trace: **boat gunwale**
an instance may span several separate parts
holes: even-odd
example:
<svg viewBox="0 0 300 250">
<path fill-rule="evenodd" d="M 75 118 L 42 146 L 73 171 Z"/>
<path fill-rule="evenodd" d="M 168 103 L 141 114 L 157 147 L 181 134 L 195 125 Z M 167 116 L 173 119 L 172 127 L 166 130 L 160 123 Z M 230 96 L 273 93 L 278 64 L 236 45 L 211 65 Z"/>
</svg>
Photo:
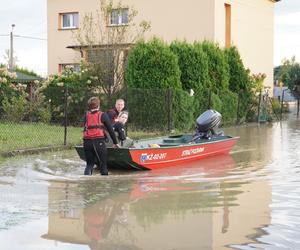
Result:
<svg viewBox="0 0 300 250">
<path fill-rule="evenodd" d="M 154 147 L 153 148 L 149 147 L 141 148 L 119 148 L 107 147 L 108 151 L 112 154 L 112 157 L 115 157 L 118 152 L 124 156 L 121 157 L 129 157 L 129 162 L 132 162 L 132 164 L 128 164 L 127 160 L 121 159 L 118 156 L 116 161 L 124 163 L 131 166 L 131 168 L 138 170 L 149 170 L 154 169 L 152 166 L 156 165 L 178 163 L 186 161 L 191 161 L 199 158 L 209 157 L 213 155 L 220 154 L 225 154 L 230 151 L 232 147 L 240 137 L 236 136 L 225 135 L 222 139 L 218 139 L 209 141 L 210 140 L 190 144 L 190 143 L 174 145 L 170 146 Z M 180 149 L 185 150 L 197 147 L 211 147 L 212 144 L 218 144 L 218 147 L 222 146 L 222 144 L 226 144 L 227 146 L 214 152 L 208 153 L 203 153 L 195 155 L 188 157 L 172 159 L 154 162 L 143 162 L 142 164 L 133 159 L 133 154 L 137 154 L 146 153 L 159 150 L 163 153 L 172 152 L 172 150 L 176 150 Z M 143 142 L 149 141 L 149 139 L 144 139 L 136 142 Z M 153 138 L 156 139 L 163 139 L 169 137 L 161 137 L 159 138 Z M 83 148 L 82 144 L 81 146 L 75 146 L 75 148 Z M 86 160 L 80 156 L 82 155 L 78 153 L 81 159 Z"/>
<path fill-rule="evenodd" d="M 128 147 L 130 148 L 118 148 L 108 147 L 108 149 L 127 150 L 133 151 L 140 150 L 159 150 L 168 149 L 179 148 L 190 147 L 195 146 L 208 144 L 222 142 L 232 140 L 237 140 L 241 137 L 237 136 L 225 136 L 229 138 L 226 138 L 218 140 L 208 141 L 196 143 L 187 144 L 189 143 L 171 146 L 153 147 L 134 148 Z M 159 138 L 154 138 L 152 139 L 169 138 L 167 137 L 161 137 Z M 147 141 L 147 139 L 144 139 L 140 141 Z"/>
</svg>

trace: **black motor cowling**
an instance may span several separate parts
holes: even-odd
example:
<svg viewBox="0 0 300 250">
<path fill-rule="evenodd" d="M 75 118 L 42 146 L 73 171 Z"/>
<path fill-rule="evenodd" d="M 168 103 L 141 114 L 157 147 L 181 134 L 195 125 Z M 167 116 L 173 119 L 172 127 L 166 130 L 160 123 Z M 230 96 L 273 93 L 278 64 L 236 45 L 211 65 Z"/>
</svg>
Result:
<svg viewBox="0 0 300 250">
<path fill-rule="evenodd" d="M 197 130 L 200 132 L 206 132 L 210 130 L 218 127 L 221 121 L 222 116 L 221 115 L 220 113 L 214 110 L 210 109 L 206 111 L 199 116 L 196 121 L 197 125 Z"/>
<path fill-rule="evenodd" d="M 222 135 L 223 133 L 222 131 L 218 131 L 218 127 L 221 121 L 222 117 L 220 113 L 215 110 L 211 109 L 209 109 L 200 115 L 196 120 L 196 133 L 194 137 L 196 139 L 209 139 L 215 135 Z"/>
</svg>

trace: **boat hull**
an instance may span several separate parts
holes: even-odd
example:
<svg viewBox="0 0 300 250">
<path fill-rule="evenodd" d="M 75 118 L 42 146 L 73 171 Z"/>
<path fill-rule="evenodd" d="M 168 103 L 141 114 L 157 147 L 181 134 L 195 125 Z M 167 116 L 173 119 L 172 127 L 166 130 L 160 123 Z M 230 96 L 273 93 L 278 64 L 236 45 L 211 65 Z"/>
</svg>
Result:
<svg viewBox="0 0 300 250">
<path fill-rule="evenodd" d="M 150 143 L 148 147 L 126 148 L 108 148 L 108 168 L 126 169 L 147 170 L 155 169 L 177 165 L 175 164 L 199 160 L 208 157 L 224 154 L 228 154 L 236 143 L 238 137 L 221 136 L 210 140 L 205 140 L 198 143 L 183 143 L 177 138 L 177 143 L 162 144 L 158 147 L 152 148 Z M 86 160 L 82 146 L 75 146 L 76 149 L 81 159 Z M 166 138 L 164 141 L 168 141 Z"/>
</svg>

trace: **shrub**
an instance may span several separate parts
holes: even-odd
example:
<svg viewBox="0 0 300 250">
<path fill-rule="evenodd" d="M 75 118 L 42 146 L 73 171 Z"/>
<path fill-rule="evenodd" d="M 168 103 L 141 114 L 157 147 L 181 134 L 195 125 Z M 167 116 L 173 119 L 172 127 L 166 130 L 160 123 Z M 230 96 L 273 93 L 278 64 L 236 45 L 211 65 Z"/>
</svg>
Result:
<svg viewBox="0 0 300 250">
<path fill-rule="evenodd" d="M 259 93 L 263 93 L 263 83 L 266 76 L 265 74 L 260 73 L 258 74 L 254 74 L 250 76 L 251 84 L 252 87 L 251 92 L 248 97 L 244 98 L 244 94 L 242 91 L 239 96 L 241 100 L 245 99 L 250 98 L 250 104 L 246 106 L 245 111 L 246 121 L 252 121 L 250 122 L 257 121 L 258 108 L 259 104 Z M 241 105 L 244 105 L 243 101 L 242 103 L 241 101 Z"/>
<path fill-rule="evenodd" d="M 246 70 L 240 57 L 240 55 L 236 47 L 225 48 L 225 57 L 229 66 L 229 90 L 238 94 L 239 96 L 239 115 L 238 113 L 239 118 L 245 117 L 247 112 L 251 105 L 251 92 L 252 87 L 251 78 L 248 70 Z"/>
<path fill-rule="evenodd" d="M 24 95 L 20 95 L 22 96 L 15 97 L 15 96 L 10 99 L 10 100 L 6 97 L 4 97 L 4 99 L 2 103 L 3 107 L 4 114 L 5 118 L 9 121 L 16 122 L 21 122 L 23 119 L 24 118 L 26 109 L 27 101 Z"/>
<path fill-rule="evenodd" d="M 208 67 L 209 81 L 210 85 L 209 87 L 212 91 L 216 93 L 219 89 L 220 90 L 228 89 L 229 82 L 229 73 L 228 64 L 225 58 L 224 52 L 219 48 L 219 46 L 211 42 L 205 41 L 202 43 L 195 43 L 196 48 L 197 46 L 201 47 L 204 52 L 206 53 L 208 60 Z"/>
<path fill-rule="evenodd" d="M 210 108 L 215 110 L 219 112 L 222 116 L 222 124 L 233 124 L 236 120 L 237 104 L 237 100 L 238 98 L 236 94 L 228 90 L 226 90 L 220 91 L 218 95 L 217 94 L 207 90 L 208 91 L 201 91 L 200 93 L 196 93 L 194 102 L 195 108 L 195 113 L 194 117 L 197 117 L 204 112 Z"/>
<path fill-rule="evenodd" d="M 165 43 L 155 37 L 154 39 L 147 43 L 143 41 L 138 42 L 129 54 L 127 66 L 125 72 L 125 76 L 128 86 L 134 88 L 149 88 L 160 88 L 167 89 L 165 88 L 179 89 L 181 88 L 180 77 L 180 73 L 177 56 L 172 53 L 170 49 Z"/>
<path fill-rule="evenodd" d="M 62 123 L 64 120 L 64 113 L 66 101 L 67 96 L 68 114 L 68 119 L 69 123 L 73 124 L 77 124 L 80 122 L 86 108 L 86 104 L 89 97 L 93 95 L 100 95 L 95 93 L 96 88 L 89 79 L 88 76 L 78 73 L 70 71 L 70 69 L 66 69 L 61 75 L 55 75 L 51 76 L 48 80 L 44 82 L 41 90 L 45 97 L 45 101 L 50 102 L 50 108 L 52 115 L 52 121 Z"/>
<path fill-rule="evenodd" d="M 140 129 L 158 130 L 162 130 L 167 128 L 169 107 L 168 90 L 154 89 L 141 89 L 129 88 L 128 91 L 128 100 L 126 105 L 130 113 L 129 116 L 129 122 L 131 126 Z"/>
<path fill-rule="evenodd" d="M 36 94 L 33 99 L 30 100 L 27 105 L 26 112 L 26 120 L 33 122 L 37 122 L 48 123 L 50 122 L 51 118 L 50 106 L 47 103 L 44 98 L 40 93 L 36 93 Z"/>
<path fill-rule="evenodd" d="M 50 107 L 47 106 L 39 109 L 38 110 L 38 121 L 43 123 L 47 123 L 46 124 L 50 122 L 51 118 L 51 116 Z"/>
<path fill-rule="evenodd" d="M 195 123 L 194 115 L 194 108 L 193 104 L 194 100 L 194 97 L 189 96 L 189 95 L 186 91 L 180 90 L 175 90 L 171 92 L 173 93 L 172 97 L 172 112 L 171 114 L 174 128 L 184 130 L 188 130 L 192 128 Z"/>
<path fill-rule="evenodd" d="M 279 117 L 281 112 L 281 102 L 276 98 L 272 98 L 271 100 L 270 98 L 271 106 L 273 107 L 269 107 L 272 109 L 273 113 Z"/>
<path fill-rule="evenodd" d="M 226 48 L 224 51 L 226 60 L 229 66 L 229 89 L 233 92 L 237 93 L 241 90 L 245 91 L 246 92 L 250 92 L 251 90 L 251 86 L 250 77 L 248 71 L 246 70 L 240 57 L 240 55 L 236 47 L 232 46 L 234 47 Z"/>
<path fill-rule="evenodd" d="M 129 88 L 127 97 L 128 95 L 127 107 L 129 111 L 129 123 L 130 127 L 137 129 L 157 130 L 162 131 L 167 129 L 169 124 L 171 129 L 178 129 L 187 130 L 191 128 L 194 122 L 193 111 L 193 97 L 189 96 L 187 92 L 182 90 L 163 89 L 137 89 Z"/>
<path fill-rule="evenodd" d="M 233 124 L 236 122 L 237 116 L 237 110 L 238 98 L 237 94 L 232 92 L 229 90 L 224 90 L 226 91 L 222 91 L 219 95 L 219 97 L 222 103 L 222 108 L 221 106 L 220 112 L 222 115 L 223 124 Z"/>
<path fill-rule="evenodd" d="M 181 80 L 183 90 L 188 90 L 192 89 L 196 91 L 209 86 L 208 65 L 207 55 L 203 52 L 201 46 L 194 46 L 185 42 L 174 41 L 176 42 L 171 43 L 170 48 L 173 53 L 177 55 L 178 59 L 178 63 L 180 68 L 181 74 Z"/>
<path fill-rule="evenodd" d="M 212 92 L 211 95 L 211 108 L 217 111 L 222 114 L 222 109 L 223 105 L 222 101 L 218 95 Z M 224 122 L 224 119 L 223 120 Z"/>
<path fill-rule="evenodd" d="M 24 86 L 20 84 L 13 84 L 12 81 L 13 80 L 16 78 L 16 74 L 14 73 L 9 72 L 6 67 L 0 67 L 0 115 L 3 114 L 3 101 L 6 96 L 7 100 L 11 100 L 13 97 L 17 97 L 26 93 L 24 91 Z"/>
<path fill-rule="evenodd" d="M 210 93 L 209 89 L 202 89 L 204 90 L 199 90 L 195 91 L 193 104 L 194 110 L 194 118 L 196 119 L 197 117 L 208 109 L 209 109 L 210 103 L 209 104 Z"/>
</svg>

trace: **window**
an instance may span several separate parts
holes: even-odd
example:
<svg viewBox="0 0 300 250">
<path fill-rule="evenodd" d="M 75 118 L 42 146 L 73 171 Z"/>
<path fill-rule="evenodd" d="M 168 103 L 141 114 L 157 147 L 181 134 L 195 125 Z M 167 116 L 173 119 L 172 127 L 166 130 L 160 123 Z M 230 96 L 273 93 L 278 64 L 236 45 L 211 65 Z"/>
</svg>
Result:
<svg viewBox="0 0 300 250">
<path fill-rule="evenodd" d="M 121 25 L 128 24 L 128 9 L 115 9 L 111 11 L 110 20 L 110 25 Z"/>
<path fill-rule="evenodd" d="M 77 13 L 63 13 L 61 14 L 60 15 L 60 24 L 62 29 L 71 29 L 78 28 L 79 26 L 79 14 Z"/>
<path fill-rule="evenodd" d="M 59 72 L 61 72 L 66 69 L 66 67 L 70 68 L 74 71 L 72 72 L 80 72 L 80 65 L 78 64 L 72 64 L 68 63 L 70 64 L 59 64 Z"/>
</svg>

